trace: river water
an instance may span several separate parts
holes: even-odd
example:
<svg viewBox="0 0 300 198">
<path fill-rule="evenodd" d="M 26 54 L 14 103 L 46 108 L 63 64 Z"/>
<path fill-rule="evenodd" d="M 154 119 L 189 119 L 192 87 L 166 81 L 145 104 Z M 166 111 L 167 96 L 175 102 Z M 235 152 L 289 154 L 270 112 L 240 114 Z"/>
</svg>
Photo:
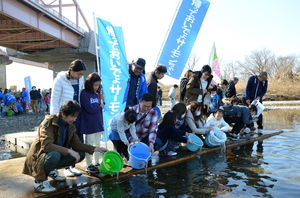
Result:
<svg viewBox="0 0 300 198">
<path fill-rule="evenodd" d="M 229 197 L 245 198 L 256 197 L 261 197 L 296 198 L 300 197 L 300 173 L 299 169 L 300 165 L 300 131 L 299 127 L 300 123 L 300 109 L 290 109 L 288 110 L 272 110 L 263 112 L 264 118 L 264 127 L 267 129 L 282 129 L 285 133 L 260 141 L 245 145 L 232 149 L 227 149 L 226 154 L 216 152 L 173 166 L 159 169 L 142 174 L 135 175 L 119 181 L 108 183 L 100 184 L 70 192 L 70 193 L 61 195 L 61 197 L 103 197 L 107 198 L 122 197 L 157 197 L 161 198 L 168 197 L 192 198 Z"/>
</svg>

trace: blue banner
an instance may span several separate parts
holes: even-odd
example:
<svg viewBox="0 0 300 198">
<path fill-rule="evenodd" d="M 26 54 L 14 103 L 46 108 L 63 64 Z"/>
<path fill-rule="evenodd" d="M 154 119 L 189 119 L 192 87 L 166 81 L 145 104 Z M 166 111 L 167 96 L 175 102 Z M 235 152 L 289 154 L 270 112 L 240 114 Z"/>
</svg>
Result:
<svg viewBox="0 0 300 198">
<path fill-rule="evenodd" d="M 102 84 L 104 97 L 106 102 L 103 115 L 104 117 L 104 124 L 106 135 L 104 141 L 108 141 L 108 136 L 111 131 L 110 126 L 111 121 L 114 115 L 125 109 L 126 102 L 124 99 L 126 94 L 127 82 L 129 78 L 128 66 L 126 56 L 123 35 L 121 27 L 114 27 L 110 22 L 97 18 L 98 39 L 100 62 L 100 72 L 102 80 Z"/>
<path fill-rule="evenodd" d="M 176 79 L 179 79 L 190 54 L 199 31 L 207 11 L 210 4 L 207 0 L 182 0 L 181 4 L 168 36 L 165 43 L 158 60 L 158 64 L 162 64 L 167 66 L 168 70 L 167 75 Z"/>
<path fill-rule="evenodd" d="M 28 76 L 24 78 L 24 82 L 27 93 L 26 102 L 27 105 L 30 104 L 30 94 L 29 94 L 32 88 L 31 84 L 31 80 L 30 76 Z"/>
</svg>

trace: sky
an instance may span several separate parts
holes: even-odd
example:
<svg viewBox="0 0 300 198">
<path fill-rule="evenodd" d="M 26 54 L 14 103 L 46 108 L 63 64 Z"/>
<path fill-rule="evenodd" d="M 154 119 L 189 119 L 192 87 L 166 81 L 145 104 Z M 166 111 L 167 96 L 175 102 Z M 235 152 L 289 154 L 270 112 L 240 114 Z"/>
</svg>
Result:
<svg viewBox="0 0 300 198">
<path fill-rule="evenodd" d="M 280 0 L 212 0 L 205 17 L 192 51 L 200 58 L 194 70 L 200 70 L 203 65 L 208 63 L 209 56 L 214 42 L 221 65 L 227 61 L 233 61 L 242 60 L 254 50 L 259 50 L 263 48 L 268 49 L 281 56 L 293 54 L 294 55 L 299 55 L 300 38 L 299 40 L 300 30 L 299 22 L 300 18 L 300 0 L 288 0 L 284 1 Z M 132 61 L 138 57 L 143 57 L 146 61 L 146 72 L 152 71 L 156 65 L 157 58 L 161 49 L 175 12 L 179 4 L 180 0 L 109 0 L 77 0 L 92 28 L 94 27 L 93 20 L 93 12 L 98 17 L 111 22 L 113 24 L 122 26 L 127 57 L 128 61 Z M 166 76 L 161 82 L 167 84 L 174 81 Z M 64 13 L 71 19 L 74 15 L 69 10 Z M 84 26 L 83 22 L 80 26 Z"/>
</svg>

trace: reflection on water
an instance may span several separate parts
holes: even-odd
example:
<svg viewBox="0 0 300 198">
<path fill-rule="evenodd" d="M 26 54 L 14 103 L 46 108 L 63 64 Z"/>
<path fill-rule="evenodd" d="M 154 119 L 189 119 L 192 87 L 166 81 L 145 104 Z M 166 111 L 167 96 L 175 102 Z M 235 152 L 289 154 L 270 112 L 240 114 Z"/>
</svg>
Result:
<svg viewBox="0 0 300 198">
<path fill-rule="evenodd" d="M 241 146 L 231 149 L 227 149 L 226 154 L 216 153 L 209 154 L 174 166 L 150 171 L 146 174 L 131 176 L 117 183 L 107 183 L 95 185 L 84 190 L 72 192 L 67 196 L 62 194 L 62 197 L 164 197 L 251 197 L 299 197 L 300 177 L 299 169 L 300 157 L 299 153 L 300 147 L 300 110 L 273 110 L 264 112 L 264 128 L 269 129 L 283 129 L 284 133 L 264 140 Z"/>
</svg>

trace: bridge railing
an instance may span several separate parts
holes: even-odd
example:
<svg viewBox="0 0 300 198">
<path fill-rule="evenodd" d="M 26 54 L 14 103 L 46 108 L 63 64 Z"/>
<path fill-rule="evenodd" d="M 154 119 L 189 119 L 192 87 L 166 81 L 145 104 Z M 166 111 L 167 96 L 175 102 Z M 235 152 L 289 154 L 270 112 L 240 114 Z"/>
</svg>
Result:
<svg viewBox="0 0 300 198">
<path fill-rule="evenodd" d="M 78 30 L 82 33 L 87 32 L 82 28 L 80 27 L 76 24 L 64 16 L 54 9 L 53 8 L 45 7 L 45 5 L 43 1 L 41 0 L 30 0 L 30 1 L 44 10 L 57 17 L 65 22 L 71 26 Z"/>
</svg>

